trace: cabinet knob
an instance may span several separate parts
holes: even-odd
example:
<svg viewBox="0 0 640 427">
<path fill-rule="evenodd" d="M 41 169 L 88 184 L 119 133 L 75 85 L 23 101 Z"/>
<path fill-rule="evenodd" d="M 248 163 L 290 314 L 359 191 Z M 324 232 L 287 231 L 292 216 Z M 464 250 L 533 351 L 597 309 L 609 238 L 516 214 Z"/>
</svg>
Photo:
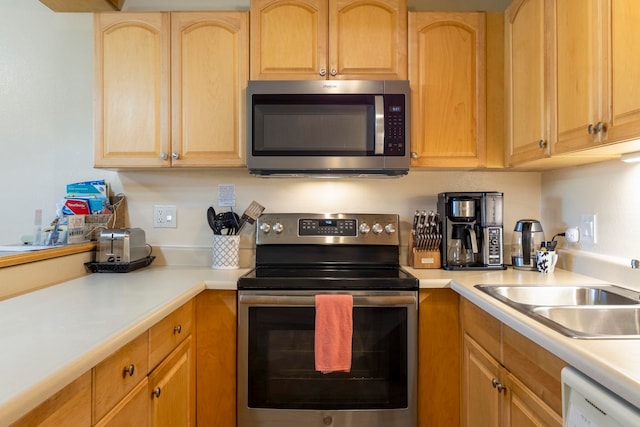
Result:
<svg viewBox="0 0 640 427">
<path fill-rule="evenodd" d="M 419 157 L 418 153 L 416 152 L 411 152 L 410 155 L 411 159 L 417 160 Z"/>
<path fill-rule="evenodd" d="M 544 139 L 541 139 L 539 142 L 539 148 L 543 149 L 546 148 L 547 144 L 547 140 L 546 142 Z"/>
<path fill-rule="evenodd" d="M 326 74 L 326 70 L 325 68 L 321 68 L 319 71 L 319 75 L 321 76 L 325 76 Z"/>
<path fill-rule="evenodd" d="M 596 131 L 599 133 L 607 130 L 606 125 L 602 122 L 598 122 L 596 125 Z"/>
<path fill-rule="evenodd" d="M 161 389 L 160 387 L 156 387 L 152 392 L 152 397 L 154 397 L 159 398 L 161 394 Z"/>
<path fill-rule="evenodd" d="M 337 70 L 334 68 L 332 68 L 330 72 L 331 76 L 336 76 L 337 74 Z"/>
<path fill-rule="evenodd" d="M 593 124 L 589 124 L 587 130 L 590 135 L 592 135 L 596 133 L 596 130 Z"/>
<path fill-rule="evenodd" d="M 174 152 L 173 151 L 171 156 L 173 160 L 175 160 L 179 159 L 180 155 L 178 154 L 180 153 Z"/>
<path fill-rule="evenodd" d="M 492 386 L 498 390 L 498 392 L 502 392 L 506 390 L 506 387 L 500 382 L 495 378 L 493 378 L 492 381 Z"/>
<path fill-rule="evenodd" d="M 168 157 L 167 153 L 162 152 L 160 155 L 160 159 L 163 160 L 167 160 L 168 158 Z"/>
<path fill-rule="evenodd" d="M 134 364 L 130 364 L 128 367 L 124 367 L 123 370 L 123 378 L 126 378 L 127 375 L 131 377 L 133 376 L 135 371 L 135 367 Z"/>
<path fill-rule="evenodd" d="M 174 334 L 180 334 L 182 329 L 181 325 L 177 325 L 176 327 L 175 325 L 173 332 L 174 330 Z"/>
</svg>

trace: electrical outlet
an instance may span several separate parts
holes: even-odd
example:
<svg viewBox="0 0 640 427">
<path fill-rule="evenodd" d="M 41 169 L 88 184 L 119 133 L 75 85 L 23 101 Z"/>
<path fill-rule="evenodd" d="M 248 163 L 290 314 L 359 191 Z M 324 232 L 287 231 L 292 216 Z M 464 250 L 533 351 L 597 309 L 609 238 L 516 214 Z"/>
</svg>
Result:
<svg viewBox="0 0 640 427">
<path fill-rule="evenodd" d="M 154 205 L 153 228 L 177 228 L 177 211 L 175 205 Z"/>
<path fill-rule="evenodd" d="M 597 238 L 596 215 L 594 214 L 581 214 L 580 233 L 580 240 L 584 243 L 597 243 Z"/>
</svg>

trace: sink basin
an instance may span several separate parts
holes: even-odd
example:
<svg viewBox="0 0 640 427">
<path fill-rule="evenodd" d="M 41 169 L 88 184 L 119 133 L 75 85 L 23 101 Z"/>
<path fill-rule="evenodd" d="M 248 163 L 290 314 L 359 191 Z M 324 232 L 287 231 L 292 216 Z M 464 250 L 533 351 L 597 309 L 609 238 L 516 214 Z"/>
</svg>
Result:
<svg viewBox="0 0 640 427">
<path fill-rule="evenodd" d="M 512 307 L 533 319 L 569 337 L 585 339 L 640 339 L 640 293 L 612 285 L 551 286 L 547 285 L 481 285 L 475 287 L 498 300 Z"/>
<path fill-rule="evenodd" d="M 591 306 L 574 307 L 539 307 L 532 310 L 533 314 L 540 317 L 541 322 L 570 337 L 591 339 L 618 338 L 640 338 L 640 306 L 617 306 L 613 307 Z"/>
<path fill-rule="evenodd" d="M 597 305 L 629 305 L 640 304 L 640 297 L 636 296 L 630 291 L 610 285 L 576 286 L 522 285 L 477 285 L 475 287 L 496 298 L 511 305 L 546 306 L 574 306 Z"/>
</svg>

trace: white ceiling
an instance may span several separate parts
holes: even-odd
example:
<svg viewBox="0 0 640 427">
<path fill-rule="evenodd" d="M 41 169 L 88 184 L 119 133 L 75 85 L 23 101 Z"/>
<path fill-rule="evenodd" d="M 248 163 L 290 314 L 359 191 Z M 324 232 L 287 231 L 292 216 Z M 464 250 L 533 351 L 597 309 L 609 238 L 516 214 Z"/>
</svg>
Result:
<svg viewBox="0 0 640 427">
<path fill-rule="evenodd" d="M 246 10 L 249 8 L 250 0 L 125 0 L 122 11 L 144 11 L 197 10 Z M 511 0 L 407 0 L 407 6 L 409 10 L 439 10 L 443 11 L 450 10 L 474 10 L 503 11 Z"/>
</svg>

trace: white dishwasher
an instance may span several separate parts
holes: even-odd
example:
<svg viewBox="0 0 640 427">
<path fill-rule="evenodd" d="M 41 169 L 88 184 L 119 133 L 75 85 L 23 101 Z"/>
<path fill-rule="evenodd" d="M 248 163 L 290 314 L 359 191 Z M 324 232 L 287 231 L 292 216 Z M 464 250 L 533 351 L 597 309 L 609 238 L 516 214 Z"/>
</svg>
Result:
<svg viewBox="0 0 640 427">
<path fill-rule="evenodd" d="M 640 409 L 634 406 L 574 368 L 566 366 L 561 372 L 562 381 L 563 427 L 640 427 Z"/>
</svg>

